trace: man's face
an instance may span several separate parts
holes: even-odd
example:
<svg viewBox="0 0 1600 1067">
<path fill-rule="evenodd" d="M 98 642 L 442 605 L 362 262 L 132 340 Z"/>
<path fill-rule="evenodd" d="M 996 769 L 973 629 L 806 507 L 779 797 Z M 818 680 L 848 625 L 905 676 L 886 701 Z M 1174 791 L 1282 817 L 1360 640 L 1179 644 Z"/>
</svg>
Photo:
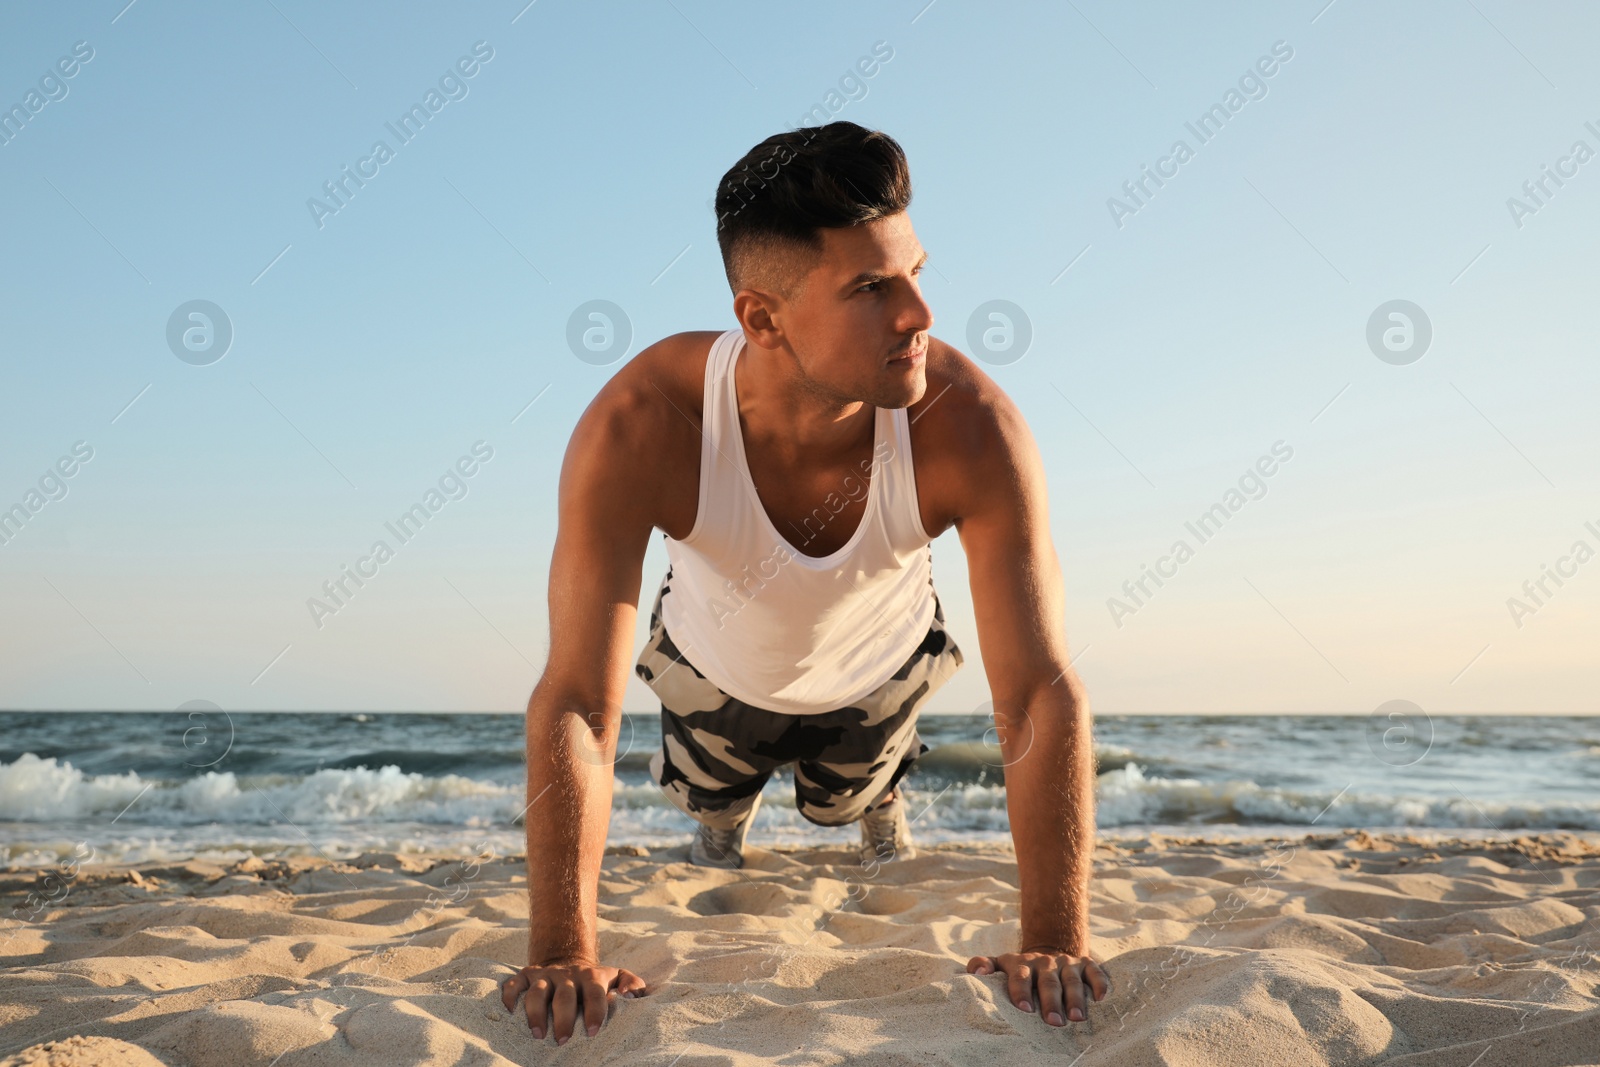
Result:
<svg viewBox="0 0 1600 1067">
<path fill-rule="evenodd" d="M 807 276 L 797 299 L 787 302 L 774 316 L 810 385 L 819 391 L 850 401 L 864 401 L 876 407 L 901 408 L 916 402 L 926 390 L 925 366 L 932 311 L 920 292 L 920 276 L 926 256 L 907 216 L 903 213 L 851 227 L 822 230 L 823 255 Z"/>
</svg>

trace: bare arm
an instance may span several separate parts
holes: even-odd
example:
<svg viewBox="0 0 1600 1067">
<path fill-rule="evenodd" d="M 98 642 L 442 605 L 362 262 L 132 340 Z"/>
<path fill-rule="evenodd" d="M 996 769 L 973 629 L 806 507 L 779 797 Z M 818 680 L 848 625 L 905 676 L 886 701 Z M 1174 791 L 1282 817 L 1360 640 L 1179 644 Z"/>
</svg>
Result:
<svg viewBox="0 0 1600 1067">
<path fill-rule="evenodd" d="M 1064 627 L 1064 594 L 1059 564 L 1050 536 L 1044 472 L 1033 437 L 1013 403 L 997 390 L 992 418 L 984 428 L 967 509 L 956 524 L 967 558 L 980 645 L 1001 739 L 1007 807 L 1018 865 L 1021 908 L 1019 952 L 995 959 L 975 956 L 968 969 L 977 973 L 1006 970 L 1013 1002 L 1032 1011 L 1031 984 L 1038 978 L 1040 1012 L 1060 1012 L 1064 995 L 1068 1018 L 1083 1018 L 1085 982 L 1100 999 L 1105 993 L 1104 977 L 1089 957 L 1088 888 L 1094 844 L 1094 764 L 1088 699 L 1068 657 Z"/>
<path fill-rule="evenodd" d="M 579 1000 L 591 1034 L 605 1019 L 608 992 L 643 995 L 646 983 L 631 972 L 601 964 L 598 941 L 598 885 L 611 811 L 614 762 L 636 619 L 643 559 L 652 528 L 646 496 L 636 484 L 649 474 L 635 446 L 644 419 L 624 390 L 607 386 L 580 419 L 567 448 L 560 477 L 558 529 L 549 578 L 550 655 L 529 701 L 526 714 L 527 808 L 524 814 L 530 911 L 529 965 L 504 987 L 503 997 L 509 1010 L 524 989 L 529 1023 L 538 1037 L 544 1037 L 547 1001 L 554 1007 L 552 1031 L 560 1044 L 571 1034 Z"/>
</svg>

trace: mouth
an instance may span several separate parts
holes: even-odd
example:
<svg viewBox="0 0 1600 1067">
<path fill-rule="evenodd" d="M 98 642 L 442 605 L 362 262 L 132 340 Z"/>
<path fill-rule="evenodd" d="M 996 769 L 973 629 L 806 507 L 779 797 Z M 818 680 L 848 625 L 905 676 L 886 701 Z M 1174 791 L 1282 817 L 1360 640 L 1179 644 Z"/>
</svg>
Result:
<svg viewBox="0 0 1600 1067">
<path fill-rule="evenodd" d="M 924 345 L 920 347 L 914 347 L 908 350 L 907 354 L 888 361 L 890 365 L 898 365 L 913 366 L 924 363 L 928 348 Z"/>
</svg>

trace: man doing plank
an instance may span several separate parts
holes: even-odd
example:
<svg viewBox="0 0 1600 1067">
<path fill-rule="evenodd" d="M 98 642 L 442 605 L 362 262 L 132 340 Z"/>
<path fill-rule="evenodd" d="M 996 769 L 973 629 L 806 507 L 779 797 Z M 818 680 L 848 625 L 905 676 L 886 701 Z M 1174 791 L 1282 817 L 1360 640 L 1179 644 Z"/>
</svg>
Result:
<svg viewBox="0 0 1600 1067">
<path fill-rule="evenodd" d="M 577 422 L 563 460 L 549 590 L 550 658 L 527 706 L 528 840 L 530 963 L 502 986 L 508 1011 L 521 994 L 534 1035 L 568 1039 L 580 1010 L 592 1035 L 605 1019 L 608 994 L 645 995 L 643 979 L 599 960 L 596 899 L 612 800 L 614 758 L 648 539 L 659 528 L 671 562 L 652 603 L 650 637 L 633 667 L 662 700 L 663 744 L 650 769 L 669 800 L 700 824 L 689 854 L 695 863 L 738 868 L 762 787 L 776 768 L 793 762 L 797 808 L 817 825 L 861 824 L 863 863 L 914 856 L 899 781 L 925 748 L 914 729 L 918 708 L 962 663 L 932 584 L 930 540 L 954 526 L 967 557 L 978 635 L 1006 765 L 1007 807 L 1020 876 L 1020 940 L 1016 952 L 968 960 L 969 973 L 1005 972 L 1012 1002 L 1058 1026 L 1107 993 L 1105 972 L 1089 957 L 1087 899 L 1094 826 L 1090 708 L 1066 652 L 1061 575 L 1049 532 L 1045 480 L 1037 447 L 1015 404 L 966 356 L 928 333 L 934 318 L 919 286 L 926 256 L 907 217 L 912 185 L 903 151 L 892 137 L 843 121 L 765 139 L 723 177 L 717 193 L 718 235 L 738 326 L 675 334 L 644 349 L 605 384 Z"/>
</svg>

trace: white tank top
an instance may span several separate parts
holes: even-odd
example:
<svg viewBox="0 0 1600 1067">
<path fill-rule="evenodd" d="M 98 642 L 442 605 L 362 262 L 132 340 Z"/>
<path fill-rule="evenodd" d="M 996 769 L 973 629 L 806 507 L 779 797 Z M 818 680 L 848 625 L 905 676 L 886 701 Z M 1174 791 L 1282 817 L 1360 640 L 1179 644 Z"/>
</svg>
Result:
<svg viewBox="0 0 1600 1067">
<path fill-rule="evenodd" d="M 663 624 L 683 656 L 724 692 L 752 706 L 797 715 L 845 708 L 885 683 L 916 649 L 930 627 L 934 612 L 930 543 L 919 514 L 906 409 L 876 408 L 873 456 L 846 477 L 788 537 L 776 528 L 762 506 L 747 464 L 734 381 L 737 357 L 746 345 L 743 330 L 735 327 L 712 343 L 705 374 L 699 493 L 695 526 L 682 541 L 663 534 L 671 567 L 661 606 Z M 794 548 L 835 520 L 847 501 L 859 500 L 868 495 L 860 524 L 845 546 L 824 557 L 807 556 Z"/>
</svg>

